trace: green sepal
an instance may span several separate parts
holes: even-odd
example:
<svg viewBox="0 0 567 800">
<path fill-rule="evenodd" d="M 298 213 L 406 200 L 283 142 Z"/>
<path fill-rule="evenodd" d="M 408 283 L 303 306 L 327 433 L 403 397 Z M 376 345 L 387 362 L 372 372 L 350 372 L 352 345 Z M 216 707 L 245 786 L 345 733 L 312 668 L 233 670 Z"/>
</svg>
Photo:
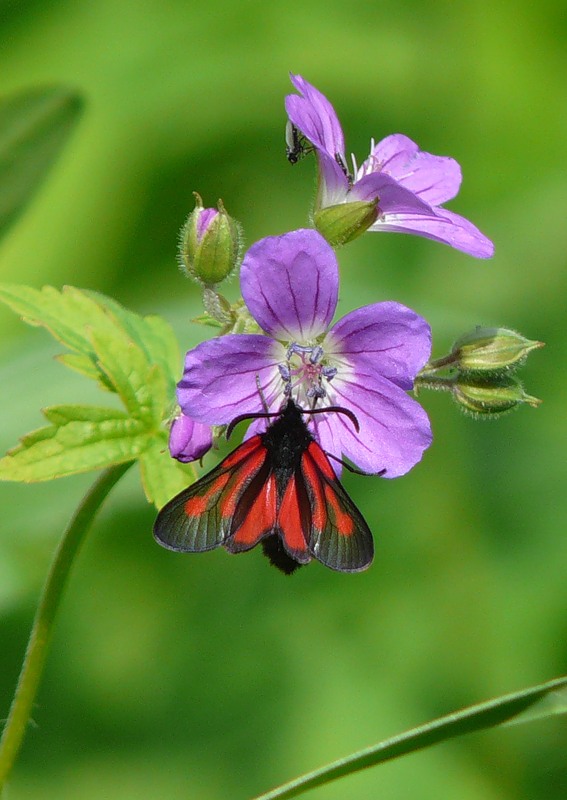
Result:
<svg viewBox="0 0 567 800">
<path fill-rule="evenodd" d="M 218 329 L 222 329 L 223 325 L 220 321 L 215 319 L 206 312 L 192 319 L 192 323 L 200 324 Z"/>
<path fill-rule="evenodd" d="M 131 418 L 122 410 L 85 406 L 64 405 L 45 409 L 43 413 L 51 425 L 26 434 L 18 445 L 0 460 L 0 479 L 27 482 L 44 481 L 136 460 L 149 445 L 150 437 L 142 421 Z"/>
<path fill-rule="evenodd" d="M 378 200 L 369 201 L 353 201 L 325 207 L 315 212 L 313 218 L 314 226 L 332 247 L 336 248 L 352 241 L 362 235 L 376 220 L 378 216 Z"/>
</svg>

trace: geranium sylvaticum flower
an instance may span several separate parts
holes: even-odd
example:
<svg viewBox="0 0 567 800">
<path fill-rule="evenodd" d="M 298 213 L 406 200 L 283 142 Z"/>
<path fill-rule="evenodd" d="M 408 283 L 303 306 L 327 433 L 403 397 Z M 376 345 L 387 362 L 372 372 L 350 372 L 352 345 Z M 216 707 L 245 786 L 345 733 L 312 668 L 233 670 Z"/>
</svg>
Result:
<svg viewBox="0 0 567 800">
<path fill-rule="evenodd" d="M 428 416 L 418 403 L 407 394 L 418 371 L 426 364 L 430 353 L 430 329 L 426 321 L 410 309 L 396 302 L 377 303 L 356 309 L 331 326 L 338 299 L 339 273 L 334 251 L 318 232 L 304 229 L 258 241 L 248 251 L 243 260 L 240 277 L 242 295 L 249 311 L 264 333 L 224 335 L 202 343 L 187 353 L 183 378 L 178 385 L 178 401 L 184 413 L 207 425 L 226 425 L 239 416 L 264 411 L 264 404 L 276 414 L 290 396 L 303 409 L 339 406 L 354 413 L 360 427 L 358 432 L 349 416 L 335 411 L 305 416 L 306 423 L 325 451 L 336 457 L 345 456 L 361 469 L 372 474 L 385 470 L 385 477 L 396 477 L 412 469 L 432 440 Z M 249 426 L 247 437 L 264 429 L 269 421 L 259 418 Z"/>
<path fill-rule="evenodd" d="M 353 173 L 348 171 L 343 132 L 334 108 L 324 95 L 299 75 L 291 75 L 292 84 L 301 94 L 287 95 L 285 105 L 290 122 L 312 146 L 317 156 L 319 171 L 319 183 L 314 216 L 316 225 L 322 210 L 360 201 L 376 201 L 376 218 L 370 220 L 366 214 L 363 230 L 401 232 L 414 234 L 442 242 L 479 258 L 492 257 L 494 250 L 493 243 L 466 219 L 440 206 L 457 195 L 461 182 L 461 169 L 453 158 L 436 156 L 420 150 L 417 144 L 402 134 L 390 135 L 376 145 L 372 139 L 370 154 L 359 168 L 352 155 Z"/>
<path fill-rule="evenodd" d="M 169 436 L 169 448 L 171 456 L 181 462 L 186 463 L 200 459 L 212 446 L 212 434 L 211 427 L 196 421 L 182 413 L 172 421 Z"/>
</svg>

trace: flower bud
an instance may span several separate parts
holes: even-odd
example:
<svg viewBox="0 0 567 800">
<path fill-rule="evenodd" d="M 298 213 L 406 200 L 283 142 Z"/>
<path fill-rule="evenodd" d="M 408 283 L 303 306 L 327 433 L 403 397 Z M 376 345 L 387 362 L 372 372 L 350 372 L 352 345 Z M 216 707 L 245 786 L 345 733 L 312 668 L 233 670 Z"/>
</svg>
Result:
<svg viewBox="0 0 567 800">
<path fill-rule="evenodd" d="M 180 265 L 188 276 L 207 286 L 212 286 L 219 283 L 229 276 L 239 262 L 240 248 L 240 236 L 238 224 L 227 214 L 221 201 L 219 199 L 218 209 L 204 208 L 200 196 L 195 192 L 196 207 L 189 216 L 181 232 L 180 243 Z"/>
<path fill-rule="evenodd" d="M 542 342 L 529 340 L 517 332 L 505 328 L 477 326 L 474 330 L 460 337 L 453 346 L 451 357 L 452 363 L 462 371 L 473 372 L 500 372 L 514 369 L 521 365 L 532 350 L 545 346 Z"/>
<path fill-rule="evenodd" d="M 210 426 L 198 422 L 182 413 L 174 419 L 171 425 L 169 437 L 169 448 L 171 456 L 184 463 L 200 459 L 212 446 L 212 432 Z"/>
<path fill-rule="evenodd" d="M 461 375 L 454 382 L 451 389 L 454 398 L 461 407 L 475 416 L 492 417 L 506 412 L 524 403 L 537 407 L 542 401 L 526 394 L 520 381 L 512 376 L 492 379 Z"/>
<path fill-rule="evenodd" d="M 332 247 L 337 247 L 353 240 L 364 233 L 376 221 L 378 214 L 378 203 L 376 199 L 372 201 L 354 201 L 326 207 L 315 212 L 313 219 L 315 227 L 323 236 Z"/>
</svg>

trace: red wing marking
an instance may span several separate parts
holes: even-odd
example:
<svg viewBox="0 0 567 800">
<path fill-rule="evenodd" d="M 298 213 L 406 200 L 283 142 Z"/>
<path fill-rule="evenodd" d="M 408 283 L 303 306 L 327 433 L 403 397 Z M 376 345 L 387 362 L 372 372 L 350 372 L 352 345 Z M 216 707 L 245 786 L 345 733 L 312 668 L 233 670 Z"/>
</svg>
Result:
<svg viewBox="0 0 567 800">
<path fill-rule="evenodd" d="M 233 536 L 227 541 L 226 546 L 231 552 L 237 552 L 251 548 L 265 535 L 274 529 L 276 524 L 276 502 L 277 496 L 275 478 L 273 474 L 269 474 L 251 503 L 249 508 L 245 511 L 245 515 Z"/>
<path fill-rule="evenodd" d="M 278 522 L 285 548 L 290 555 L 300 561 L 309 560 L 307 545 L 310 529 L 310 522 L 309 515 L 302 512 L 306 505 L 299 496 L 299 486 L 294 475 L 287 484 L 278 513 Z"/>
<path fill-rule="evenodd" d="M 327 506 L 327 510 L 328 514 L 341 536 L 351 536 L 355 531 L 354 521 L 350 512 L 344 508 L 344 505 L 338 496 L 334 487 L 330 484 L 326 484 L 324 490 Z"/>
<path fill-rule="evenodd" d="M 339 571 L 352 572 L 364 569 L 371 563 L 373 556 L 373 541 L 368 525 L 336 476 L 328 458 L 317 442 L 312 441 L 303 455 L 301 462 L 301 468 L 312 510 L 312 521 L 308 541 L 309 552 L 323 564 Z"/>
<path fill-rule="evenodd" d="M 219 475 L 206 489 L 203 493 L 192 496 L 184 503 L 184 511 L 187 517 L 197 517 L 208 511 L 208 509 L 216 503 L 220 494 L 228 482 L 231 476 L 231 472 L 226 472 Z"/>
<path fill-rule="evenodd" d="M 312 526 L 318 530 L 322 530 L 325 526 L 327 521 L 327 514 L 326 503 L 321 479 L 320 470 L 317 465 L 314 456 L 317 456 L 317 451 L 322 452 L 319 447 L 315 442 L 311 442 L 307 450 L 302 459 L 302 470 L 307 485 L 309 497 L 311 504 Z"/>
<path fill-rule="evenodd" d="M 224 459 L 220 466 L 224 469 L 229 469 L 234 467 L 239 463 L 250 456 L 255 451 L 263 447 L 260 435 L 255 435 L 240 445 Z"/>
<path fill-rule="evenodd" d="M 265 461 L 266 455 L 266 449 L 260 445 L 251 451 L 243 461 L 238 465 L 232 468 L 229 474 L 229 482 L 219 501 L 221 516 L 225 519 L 231 518 L 235 513 L 237 507 L 243 496 L 245 489 L 260 470 Z"/>
<path fill-rule="evenodd" d="M 323 476 L 330 480 L 335 481 L 337 480 L 334 470 L 327 456 L 318 443 L 314 441 L 311 441 L 306 451 L 311 457 L 315 466 Z"/>
<path fill-rule="evenodd" d="M 240 445 L 209 473 L 176 496 L 160 511 L 154 525 L 154 537 L 167 548 L 182 552 L 204 552 L 227 542 L 233 531 L 235 514 L 243 515 L 263 483 L 267 452 L 258 434 Z"/>
</svg>

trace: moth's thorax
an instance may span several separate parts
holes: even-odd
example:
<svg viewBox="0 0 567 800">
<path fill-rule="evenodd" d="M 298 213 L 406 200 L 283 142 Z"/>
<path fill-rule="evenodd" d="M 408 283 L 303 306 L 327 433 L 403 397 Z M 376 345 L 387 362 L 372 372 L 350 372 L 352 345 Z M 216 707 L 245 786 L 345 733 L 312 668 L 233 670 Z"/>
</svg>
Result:
<svg viewBox="0 0 567 800">
<path fill-rule="evenodd" d="M 313 438 L 309 432 L 300 411 L 291 399 L 279 417 L 262 435 L 262 441 L 267 450 L 272 468 L 276 471 L 294 472 L 300 465 L 302 455 Z"/>
</svg>

